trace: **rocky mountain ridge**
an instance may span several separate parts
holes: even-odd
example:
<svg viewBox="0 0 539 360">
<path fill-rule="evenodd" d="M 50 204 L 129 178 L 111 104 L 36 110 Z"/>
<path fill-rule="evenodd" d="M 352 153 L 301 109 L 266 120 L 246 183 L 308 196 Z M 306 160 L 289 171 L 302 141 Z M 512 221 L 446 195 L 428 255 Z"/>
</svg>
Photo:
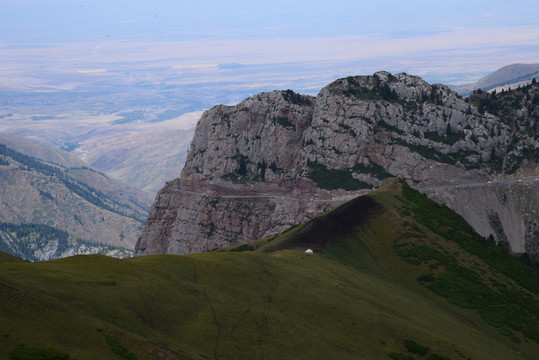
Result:
<svg viewBox="0 0 539 360">
<path fill-rule="evenodd" d="M 271 235 L 334 207 L 355 195 L 367 192 L 387 177 L 400 177 L 417 188 L 446 187 L 469 183 L 483 183 L 508 176 L 526 168 L 529 174 L 539 174 L 537 161 L 539 148 L 537 121 L 539 110 L 533 100 L 539 92 L 537 84 L 530 85 L 522 111 L 520 102 L 513 106 L 517 114 L 496 115 L 473 103 L 468 102 L 444 85 L 432 85 L 415 76 L 379 72 L 371 76 L 359 76 L 340 79 L 323 88 L 317 97 L 299 95 L 289 90 L 258 94 L 234 106 L 217 106 L 205 112 L 198 124 L 188 157 L 180 178 L 168 183 L 158 194 L 136 248 L 136 254 L 198 252 Z M 481 234 L 497 236 L 490 223 Z M 518 242 L 506 234 L 509 244 Z M 529 132 L 518 131 L 525 123 Z"/>
</svg>

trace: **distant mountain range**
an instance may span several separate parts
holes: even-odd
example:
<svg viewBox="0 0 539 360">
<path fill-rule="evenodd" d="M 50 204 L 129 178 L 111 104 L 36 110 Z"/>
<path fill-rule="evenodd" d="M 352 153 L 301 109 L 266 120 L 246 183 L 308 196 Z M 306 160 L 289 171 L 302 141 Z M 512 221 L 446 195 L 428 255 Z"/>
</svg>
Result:
<svg viewBox="0 0 539 360">
<path fill-rule="evenodd" d="M 458 215 L 445 206 L 433 202 L 401 181 L 390 179 L 381 184 L 379 190 L 353 200 L 324 215 L 265 239 L 212 252 L 185 256 L 157 255 L 118 260 L 102 256 L 82 256 L 31 264 L 0 253 L 0 357 L 15 359 L 43 358 L 68 359 L 164 359 L 177 360 L 200 359 L 355 359 L 376 360 L 535 359 L 539 351 L 539 271 L 526 255 L 517 257 L 480 236 Z"/>
<path fill-rule="evenodd" d="M 466 96 L 470 94 L 475 90 L 480 89 L 484 91 L 488 91 L 496 88 L 507 87 L 511 87 L 515 88 L 521 86 L 529 84 L 534 78 L 539 80 L 539 64 L 511 64 L 501 68 L 474 83 L 450 87 L 463 96 Z"/>
<path fill-rule="evenodd" d="M 12 135 L 0 134 L 0 177 L 2 186 L 0 188 L 0 249 L 30 260 L 43 260 L 80 253 L 90 253 L 115 251 L 127 255 L 132 248 L 143 223 L 149 202 L 148 195 L 122 185 L 70 154 Z"/>
</svg>

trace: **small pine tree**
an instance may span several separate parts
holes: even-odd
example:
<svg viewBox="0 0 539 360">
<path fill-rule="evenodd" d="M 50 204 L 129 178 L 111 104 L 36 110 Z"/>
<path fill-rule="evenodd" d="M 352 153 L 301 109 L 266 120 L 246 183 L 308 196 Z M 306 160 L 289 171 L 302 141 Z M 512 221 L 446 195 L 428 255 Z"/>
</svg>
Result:
<svg viewBox="0 0 539 360">
<path fill-rule="evenodd" d="M 246 157 L 242 156 L 240 156 L 239 161 L 239 167 L 237 171 L 237 174 L 242 176 L 246 174 L 247 172 L 247 170 Z"/>
</svg>

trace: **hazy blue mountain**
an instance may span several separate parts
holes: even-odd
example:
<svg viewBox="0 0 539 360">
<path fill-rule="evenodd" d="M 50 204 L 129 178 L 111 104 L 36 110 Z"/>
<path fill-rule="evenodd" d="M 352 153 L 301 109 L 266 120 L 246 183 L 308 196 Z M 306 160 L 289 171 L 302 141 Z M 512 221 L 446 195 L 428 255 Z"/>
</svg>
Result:
<svg viewBox="0 0 539 360">
<path fill-rule="evenodd" d="M 475 90 L 479 89 L 486 91 L 499 87 L 507 85 L 514 85 L 514 87 L 531 82 L 532 79 L 539 78 L 539 64 L 517 64 L 519 63 L 505 66 L 484 77 L 478 81 L 474 83 L 453 87 L 454 90 L 464 96 L 471 94 Z"/>
</svg>

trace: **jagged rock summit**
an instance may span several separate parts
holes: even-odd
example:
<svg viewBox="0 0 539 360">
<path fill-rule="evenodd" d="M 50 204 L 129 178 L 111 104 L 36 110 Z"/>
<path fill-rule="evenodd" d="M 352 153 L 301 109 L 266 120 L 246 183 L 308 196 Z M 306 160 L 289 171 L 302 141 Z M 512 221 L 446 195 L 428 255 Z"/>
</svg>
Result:
<svg viewBox="0 0 539 360">
<path fill-rule="evenodd" d="M 525 168 L 529 174 L 538 174 L 537 103 L 519 118 L 502 118 L 470 104 L 444 85 L 432 85 L 415 76 L 378 72 L 371 76 L 359 76 L 340 79 L 323 88 L 317 97 L 299 95 L 289 90 L 257 94 L 234 106 L 217 106 L 205 112 L 199 121 L 186 163 L 179 178 L 168 183 L 158 194 L 136 246 L 136 255 L 160 253 L 190 253 L 210 250 L 271 235 L 311 218 L 371 189 L 387 177 L 399 177 L 449 204 L 459 196 L 454 194 L 467 184 L 493 185 L 492 180 L 504 178 Z M 481 214 L 470 223 L 484 236 L 492 235 L 499 240 L 503 237 L 492 223 L 495 216 Z M 527 244 L 504 233 L 505 240 L 517 244 L 514 251 L 524 251 Z M 518 124 L 526 122 L 531 131 L 518 132 Z M 528 97 L 539 93 L 539 87 L 532 85 Z M 521 223 L 525 234 L 530 223 Z M 539 221 L 531 216 L 531 228 Z M 502 228 L 504 220 L 497 216 Z M 531 100 L 521 106 L 529 106 Z"/>
</svg>

